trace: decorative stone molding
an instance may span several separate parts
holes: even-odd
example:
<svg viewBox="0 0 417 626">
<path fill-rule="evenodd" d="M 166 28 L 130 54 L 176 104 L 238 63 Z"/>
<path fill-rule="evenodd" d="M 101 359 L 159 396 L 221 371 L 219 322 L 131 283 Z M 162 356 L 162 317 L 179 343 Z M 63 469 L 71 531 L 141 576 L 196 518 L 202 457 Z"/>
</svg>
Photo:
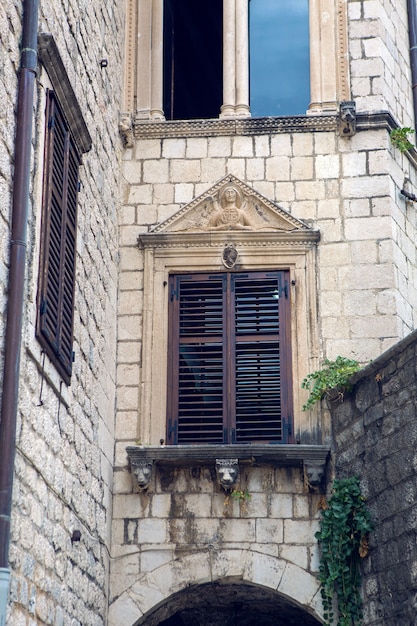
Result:
<svg viewBox="0 0 417 626">
<path fill-rule="evenodd" d="M 327 446 L 319 445 L 269 444 L 236 444 L 226 445 L 206 444 L 204 445 L 148 446 L 128 446 L 126 449 L 130 465 L 141 489 L 146 488 L 149 484 L 154 466 L 172 466 L 176 467 L 199 466 L 215 466 L 218 482 L 226 489 L 230 489 L 238 479 L 239 471 L 239 466 L 299 467 L 308 478 L 309 484 L 313 487 L 319 486 L 325 475 L 327 462 L 331 451 Z"/>
<path fill-rule="evenodd" d="M 182 121 L 167 121 L 163 122 L 139 120 L 135 117 L 134 128 L 135 139 L 143 139 L 177 137 L 205 137 L 250 135 L 311 132 L 335 131 L 337 127 L 337 115 L 304 115 L 289 117 L 276 117 L 233 119 L 195 120 Z"/>
<path fill-rule="evenodd" d="M 135 476 L 136 482 L 140 490 L 145 490 L 149 485 L 151 478 L 152 478 L 153 460 L 145 460 L 131 459 L 131 467 L 133 475 Z"/>
<path fill-rule="evenodd" d="M 70 126 L 72 135 L 81 154 L 90 151 L 92 145 L 92 141 L 79 104 L 71 84 L 66 70 L 54 38 L 51 33 L 40 33 L 38 36 L 38 49 L 39 59 L 46 71 L 52 84 L 53 89 L 56 94 L 64 114 Z"/>
<path fill-rule="evenodd" d="M 246 233 L 262 232 L 262 237 L 267 233 L 288 233 L 292 239 L 294 233 L 301 232 L 305 235 L 314 233 L 313 238 L 317 241 L 317 231 L 313 231 L 306 223 L 296 218 L 276 204 L 272 202 L 233 175 L 228 175 L 218 181 L 215 185 L 183 207 L 172 216 L 139 238 L 140 245 L 153 234 L 160 233 L 171 236 L 177 234 L 196 234 L 204 242 L 204 234 L 210 234 L 210 239 L 218 231 L 238 231 L 240 236 Z"/>
<path fill-rule="evenodd" d="M 216 469 L 216 473 L 218 481 L 225 490 L 229 491 L 237 481 L 239 474 L 239 467 L 237 457 L 232 459 L 216 459 L 215 465 Z"/>
</svg>

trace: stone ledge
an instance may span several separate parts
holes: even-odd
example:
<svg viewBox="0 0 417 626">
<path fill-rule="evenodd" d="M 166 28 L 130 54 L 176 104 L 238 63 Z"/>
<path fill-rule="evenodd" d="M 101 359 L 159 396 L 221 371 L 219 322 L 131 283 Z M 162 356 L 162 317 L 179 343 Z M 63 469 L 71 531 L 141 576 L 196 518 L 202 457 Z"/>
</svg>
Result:
<svg viewBox="0 0 417 626">
<path fill-rule="evenodd" d="M 244 444 L 222 445 L 206 445 L 146 446 L 128 446 L 126 449 L 132 470 L 138 479 L 137 468 L 143 475 L 144 470 L 147 475 L 146 485 L 149 481 L 153 465 L 182 467 L 195 465 L 199 466 L 216 464 L 219 459 L 226 461 L 237 461 L 240 465 L 249 466 L 298 467 L 305 469 L 310 485 L 315 487 L 320 484 L 325 474 L 326 466 L 330 451 L 329 447 L 321 445 L 271 444 Z"/>
</svg>

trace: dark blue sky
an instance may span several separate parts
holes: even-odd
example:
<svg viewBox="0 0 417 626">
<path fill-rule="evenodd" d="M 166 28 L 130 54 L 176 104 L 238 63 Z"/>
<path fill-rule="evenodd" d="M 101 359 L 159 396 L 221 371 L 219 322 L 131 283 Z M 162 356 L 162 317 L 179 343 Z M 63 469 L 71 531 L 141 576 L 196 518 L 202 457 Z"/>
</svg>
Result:
<svg viewBox="0 0 417 626">
<path fill-rule="evenodd" d="M 251 111 L 253 117 L 304 114 L 308 108 L 310 95 L 309 74 L 309 39 L 308 16 L 308 0 L 250 0 L 250 69 Z"/>
</svg>

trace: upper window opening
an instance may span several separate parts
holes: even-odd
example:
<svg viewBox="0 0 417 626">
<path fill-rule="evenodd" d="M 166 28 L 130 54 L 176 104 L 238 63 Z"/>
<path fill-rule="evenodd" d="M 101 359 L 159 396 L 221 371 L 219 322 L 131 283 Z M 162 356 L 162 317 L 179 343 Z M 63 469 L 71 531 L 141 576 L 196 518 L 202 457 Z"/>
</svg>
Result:
<svg viewBox="0 0 417 626">
<path fill-rule="evenodd" d="M 250 101 L 251 115 L 257 117 L 305 114 L 310 102 L 309 54 L 309 29 L 308 0 L 250 0 Z"/>
<path fill-rule="evenodd" d="M 222 0 L 197 1 L 191 0 L 164 0 L 164 66 L 163 105 L 166 120 L 183 119 L 218 118 L 222 100 Z"/>
</svg>

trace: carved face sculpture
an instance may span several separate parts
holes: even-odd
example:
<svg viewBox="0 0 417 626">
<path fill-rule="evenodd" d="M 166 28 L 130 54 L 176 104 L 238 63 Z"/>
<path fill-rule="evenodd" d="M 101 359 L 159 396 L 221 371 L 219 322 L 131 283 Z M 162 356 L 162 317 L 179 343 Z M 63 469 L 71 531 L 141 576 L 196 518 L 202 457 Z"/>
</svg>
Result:
<svg viewBox="0 0 417 626">
<path fill-rule="evenodd" d="M 234 203 L 232 204 L 236 204 L 237 194 L 236 190 L 232 187 L 227 187 L 224 193 L 224 197 L 227 203 L 229 204 Z"/>
<path fill-rule="evenodd" d="M 238 476 L 238 465 L 237 461 L 231 460 L 233 461 L 217 461 L 216 464 L 217 476 L 220 483 L 224 488 L 229 489 L 234 485 L 237 480 Z"/>
<path fill-rule="evenodd" d="M 133 472 L 135 476 L 137 483 L 140 488 L 146 488 L 149 484 L 151 478 L 152 472 L 152 463 L 142 463 L 134 466 L 133 468 Z"/>
</svg>

